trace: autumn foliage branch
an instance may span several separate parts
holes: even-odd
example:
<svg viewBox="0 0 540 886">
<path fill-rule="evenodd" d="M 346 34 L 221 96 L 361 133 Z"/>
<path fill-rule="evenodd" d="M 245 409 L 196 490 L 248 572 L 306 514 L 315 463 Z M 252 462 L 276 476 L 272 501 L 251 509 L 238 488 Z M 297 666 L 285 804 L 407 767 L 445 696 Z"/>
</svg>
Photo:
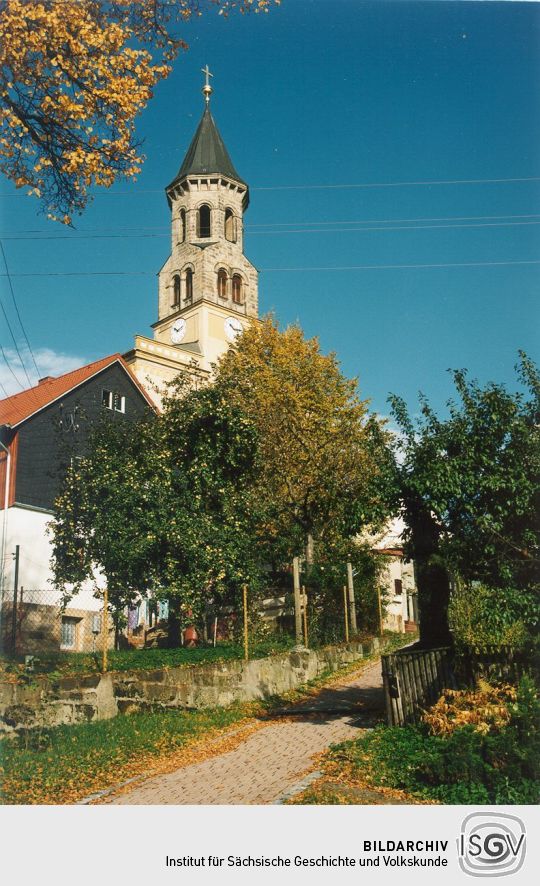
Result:
<svg viewBox="0 0 540 886">
<path fill-rule="evenodd" d="M 220 14 L 267 11 L 273 0 L 112 0 L 6 0 L 0 4 L 0 78 L 2 101 L 0 108 L 0 169 L 13 183 L 39 199 L 42 207 L 49 217 L 71 225 L 73 216 L 85 210 L 93 185 L 109 187 L 120 177 L 135 180 L 144 160 L 134 123 L 153 95 L 155 85 L 170 74 L 173 60 L 187 45 L 173 29 L 214 6 Z"/>
</svg>

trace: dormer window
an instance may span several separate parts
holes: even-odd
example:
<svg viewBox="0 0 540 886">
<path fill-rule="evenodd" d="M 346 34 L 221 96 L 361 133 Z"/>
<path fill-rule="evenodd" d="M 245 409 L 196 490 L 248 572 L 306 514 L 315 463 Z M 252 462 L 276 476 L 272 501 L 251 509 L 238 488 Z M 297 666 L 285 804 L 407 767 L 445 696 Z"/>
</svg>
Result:
<svg viewBox="0 0 540 886">
<path fill-rule="evenodd" d="M 241 276 L 238 274 L 234 274 L 232 278 L 232 299 L 233 303 L 241 305 L 243 302 L 243 282 Z"/>
<path fill-rule="evenodd" d="M 179 307 L 181 299 L 181 281 L 179 275 L 175 275 L 173 279 L 173 300 L 172 307 Z"/>
<path fill-rule="evenodd" d="M 185 304 L 191 304 L 193 300 L 193 269 L 188 268 L 185 273 Z"/>
<path fill-rule="evenodd" d="M 227 299 L 227 280 L 228 278 L 226 270 L 220 269 L 217 276 L 217 286 L 218 294 L 219 298 L 223 299 Z"/>
<path fill-rule="evenodd" d="M 233 213 L 231 209 L 227 209 L 225 212 L 225 237 L 228 241 L 232 242 L 236 242 L 236 220 Z"/>
<path fill-rule="evenodd" d="M 197 234 L 199 238 L 209 238 L 211 235 L 211 207 L 205 204 L 198 209 L 197 224 Z"/>
</svg>

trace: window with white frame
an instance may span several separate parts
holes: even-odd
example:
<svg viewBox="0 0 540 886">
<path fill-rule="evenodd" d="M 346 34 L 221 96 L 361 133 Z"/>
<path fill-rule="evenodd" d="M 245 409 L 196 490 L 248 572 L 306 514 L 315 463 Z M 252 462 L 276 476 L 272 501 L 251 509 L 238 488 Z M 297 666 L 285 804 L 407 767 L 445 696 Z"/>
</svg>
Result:
<svg viewBox="0 0 540 886">
<path fill-rule="evenodd" d="M 126 409 L 126 397 L 120 394 L 120 393 L 109 390 L 103 389 L 102 394 L 102 403 L 103 407 L 121 413 L 125 413 Z"/>
<path fill-rule="evenodd" d="M 117 392 L 113 392 L 113 410 L 118 412 L 125 413 L 125 397 Z"/>
<path fill-rule="evenodd" d="M 77 645 L 77 628 L 79 619 L 71 617 L 63 616 L 61 624 L 61 640 L 60 644 L 62 649 L 75 649 Z"/>
</svg>

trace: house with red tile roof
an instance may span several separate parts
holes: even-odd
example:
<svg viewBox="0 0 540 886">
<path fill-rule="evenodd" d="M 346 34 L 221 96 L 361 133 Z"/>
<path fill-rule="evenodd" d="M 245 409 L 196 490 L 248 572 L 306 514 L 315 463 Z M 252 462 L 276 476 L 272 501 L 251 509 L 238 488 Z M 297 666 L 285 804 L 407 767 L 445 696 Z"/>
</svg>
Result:
<svg viewBox="0 0 540 886">
<path fill-rule="evenodd" d="M 44 642 L 52 646 L 77 649 L 89 649 L 95 640 L 91 615 L 102 607 L 90 587 L 78 594 L 51 632 L 43 629 L 43 616 L 51 617 L 50 606 L 57 608 L 60 595 L 53 587 L 50 567 L 51 539 L 47 531 L 62 480 L 69 465 L 84 454 L 92 428 L 105 416 L 114 422 L 134 422 L 155 408 L 152 399 L 129 368 L 120 354 L 114 354 L 60 376 L 43 378 L 35 386 L 0 401 L 0 511 L 1 529 L 2 636 L 5 641 L 18 610 L 12 606 L 16 589 L 20 611 L 25 614 L 26 635 L 25 651 L 41 650 Z"/>
</svg>

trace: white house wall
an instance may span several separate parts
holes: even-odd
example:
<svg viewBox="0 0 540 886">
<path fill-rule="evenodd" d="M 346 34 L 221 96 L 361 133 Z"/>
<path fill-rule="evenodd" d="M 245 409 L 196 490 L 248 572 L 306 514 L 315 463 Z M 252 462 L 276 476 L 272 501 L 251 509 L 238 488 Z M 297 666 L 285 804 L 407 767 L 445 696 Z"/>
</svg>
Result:
<svg viewBox="0 0 540 886">
<path fill-rule="evenodd" d="M 47 527 L 53 516 L 49 513 L 14 505 L 8 511 L 4 568 L 4 599 L 8 598 L 14 587 L 15 573 L 15 546 L 19 544 L 19 569 L 18 586 L 27 592 L 41 591 L 40 602 L 55 606 L 60 602 L 61 593 L 53 589 L 53 577 L 50 565 L 52 554 L 51 538 L 47 533 Z M 100 611 L 103 603 L 93 596 L 93 590 L 96 585 L 104 587 L 103 576 L 97 576 L 95 583 L 88 582 L 87 587 L 72 598 L 69 606 L 90 611 Z"/>
</svg>

